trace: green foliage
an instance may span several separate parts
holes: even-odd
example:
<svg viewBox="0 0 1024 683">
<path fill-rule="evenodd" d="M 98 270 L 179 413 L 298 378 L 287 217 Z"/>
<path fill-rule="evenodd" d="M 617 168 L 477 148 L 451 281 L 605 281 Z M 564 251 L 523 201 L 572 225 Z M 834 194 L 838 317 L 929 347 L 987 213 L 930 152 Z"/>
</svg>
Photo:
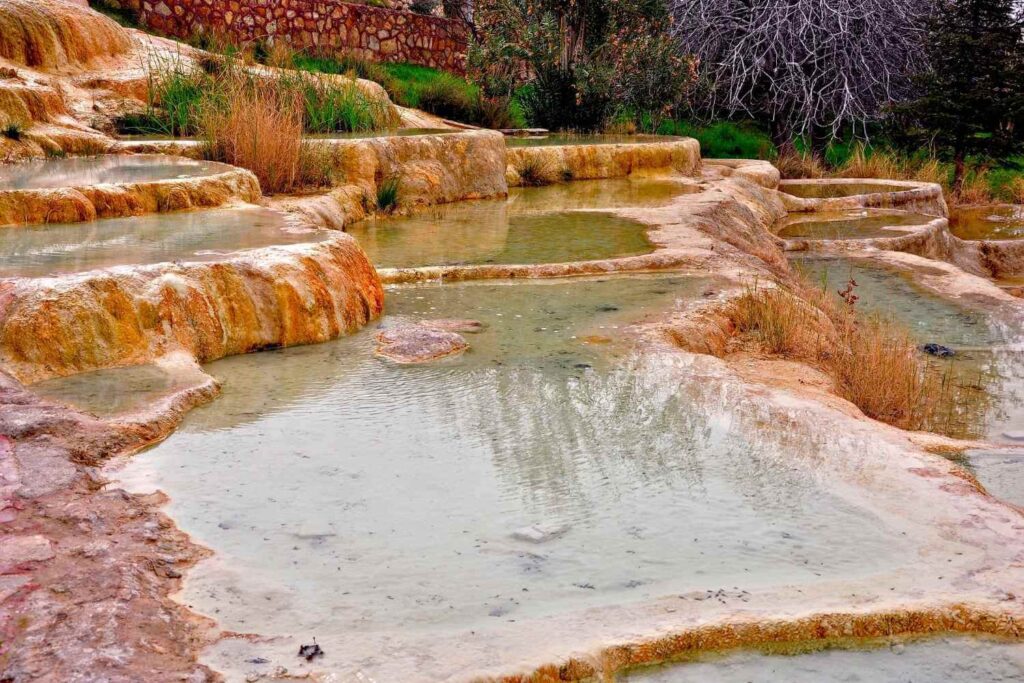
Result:
<svg viewBox="0 0 1024 683">
<path fill-rule="evenodd" d="M 554 129 L 595 130 L 604 127 L 609 120 L 626 109 L 655 121 L 654 126 L 680 105 L 693 74 L 670 37 L 665 3 L 654 0 L 622 0 L 618 2 L 562 2 L 555 0 L 484 0 L 477 7 L 477 25 L 487 27 L 482 37 L 471 45 L 469 56 L 471 71 L 487 95 L 518 99 L 530 124 Z"/>
<path fill-rule="evenodd" d="M 956 167 L 954 184 L 958 190 L 964 178 L 965 162 L 970 155 L 986 157 L 1007 157 L 1024 150 L 1024 23 L 1012 0 L 943 0 L 928 24 L 927 46 L 930 70 L 918 78 L 920 98 L 898 109 L 892 131 L 908 148 L 929 144 L 940 154 L 953 160 Z"/>
<path fill-rule="evenodd" d="M 466 122 L 479 120 L 480 106 L 479 93 L 468 87 L 466 83 L 454 77 L 437 78 L 418 93 L 419 107 L 443 118 Z"/>
<path fill-rule="evenodd" d="M 353 83 L 339 83 L 311 76 L 304 76 L 295 78 L 284 77 L 281 84 L 284 89 L 293 88 L 300 91 L 304 109 L 303 131 L 310 133 L 357 132 L 374 130 L 382 127 L 386 114 L 379 105 L 372 101 Z"/>
<path fill-rule="evenodd" d="M 400 180 L 396 175 L 383 180 L 377 187 L 376 196 L 376 201 L 377 209 L 382 212 L 387 213 L 393 212 L 399 206 L 399 198 Z"/>
<path fill-rule="evenodd" d="M 755 158 L 768 159 L 773 157 L 775 152 L 774 146 L 766 133 L 749 122 L 739 123 L 728 121 L 715 122 L 706 126 L 697 126 L 691 123 L 670 120 L 662 123 L 657 129 L 658 134 L 692 137 L 700 141 L 702 154 L 705 158 Z"/>
<path fill-rule="evenodd" d="M 171 136 L 193 136 L 197 134 L 203 111 L 222 105 L 230 87 L 241 81 L 253 81 L 256 77 L 238 66 L 236 60 L 230 57 L 218 57 L 193 67 L 177 63 L 161 69 L 157 65 L 151 68 L 147 107 L 144 111 L 121 116 L 114 122 L 118 132 L 125 134 L 151 134 Z M 391 114 L 387 107 L 370 99 L 354 82 L 323 78 L 309 73 L 279 76 L 273 83 L 280 91 L 297 91 L 301 96 L 304 111 L 303 128 L 308 133 L 356 132 L 383 129 L 392 126 Z"/>
</svg>

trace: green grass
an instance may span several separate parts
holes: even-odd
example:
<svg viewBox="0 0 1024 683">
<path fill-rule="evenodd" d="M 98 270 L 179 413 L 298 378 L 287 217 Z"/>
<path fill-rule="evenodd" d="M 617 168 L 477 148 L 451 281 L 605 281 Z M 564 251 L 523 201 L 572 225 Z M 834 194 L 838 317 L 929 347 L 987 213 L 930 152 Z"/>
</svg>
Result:
<svg viewBox="0 0 1024 683">
<path fill-rule="evenodd" d="M 178 64 L 151 74 L 147 107 L 144 111 L 121 116 L 114 123 L 121 134 L 151 134 L 175 137 L 197 135 L 201 114 L 206 108 L 220 106 L 232 81 L 251 77 L 233 67 L 233 60 L 228 59 L 212 69 L 207 65 L 188 67 Z M 302 98 L 304 113 L 303 129 L 307 133 L 357 132 L 385 129 L 392 125 L 390 109 L 371 100 L 354 84 L 336 82 L 310 75 L 296 75 L 281 77 L 276 83 L 278 88 L 297 90 Z"/>
<path fill-rule="evenodd" d="M 756 158 L 767 159 L 773 157 L 776 149 L 766 134 L 751 123 L 739 123 L 728 121 L 716 122 L 702 127 L 688 122 L 671 120 L 661 123 L 657 132 L 663 135 L 677 135 L 695 138 L 701 143 L 702 156 L 709 158 Z"/>
<path fill-rule="evenodd" d="M 376 190 L 376 201 L 377 209 L 384 213 L 391 213 L 399 206 L 399 191 L 400 181 L 398 177 L 391 177 L 383 180 Z"/>
</svg>

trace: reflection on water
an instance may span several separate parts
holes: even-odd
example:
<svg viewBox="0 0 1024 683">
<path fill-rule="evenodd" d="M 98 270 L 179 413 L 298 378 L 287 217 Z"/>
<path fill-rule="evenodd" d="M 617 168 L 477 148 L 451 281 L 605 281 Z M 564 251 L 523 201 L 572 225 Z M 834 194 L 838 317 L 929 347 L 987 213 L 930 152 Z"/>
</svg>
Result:
<svg viewBox="0 0 1024 683">
<path fill-rule="evenodd" d="M 1007 239 L 1016 239 L 1024 237 L 1024 206 L 1013 205 L 966 207 L 954 209 L 950 215 L 950 229 L 954 235 L 964 240 Z"/>
<path fill-rule="evenodd" d="M 620 678 L 631 683 L 792 683 L 968 683 L 1007 683 L 1024 680 L 1024 643 L 961 637 L 941 637 L 905 644 L 884 645 L 868 650 L 833 650 L 794 656 L 767 656 L 754 653 L 738 653 L 714 659 L 640 671 Z"/>
<path fill-rule="evenodd" d="M 0 191 L 52 188 L 103 184 L 138 183 L 213 175 L 231 170 L 230 166 L 214 162 L 200 161 L 165 155 L 106 155 L 102 156 L 38 160 L 0 166 Z"/>
<path fill-rule="evenodd" d="M 510 147 L 535 147 L 573 145 L 631 144 L 659 142 L 668 142 L 680 140 L 681 138 L 670 136 L 646 135 L 608 134 L 553 133 L 542 136 L 531 136 L 527 137 L 513 136 L 506 137 L 506 145 Z"/>
<path fill-rule="evenodd" d="M 511 191 L 507 200 L 465 202 L 431 207 L 409 216 L 384 218 L 367 221 L 346 228 L 360 243 L 374 264 L 380 267 L 412 267 L 433 265 L 554 263 L 628 256 L 652 252 L 653 247 L 644 236 L 644 224 L 610 214 L 576 209 L 609 209 L 627 206 L 654 206 L 665 204 L 678 195 L 700 191 L 700 185 L 665 178 L 644 180 L 624 179 L 580 182 Z"/>
<path fill-rule="evenodd" d="M 217 361 L 207 369 L 225 383 L 222 399 L 193 413 L 171 439 L 133 461 L 121 475 L 134 488 L 162 488 L 172 496 L 170 511 L 182 527 L 218 553 L 191 575 L 186 600 L 231 628 L 248 631 L 342 633 L 365 629 L 459 628 L 597 604 L 638 600 L 678 590 L 788 583 L 871 573 L 907 561 L 917 551 L 900 529 L 821 487 L 814 470 L 798 463 L 842 442 L 842 437 L 771 430 L 771 420 L 720 382 L 686 378 L 687 361 L 678 356 L 635 357 L 628 346 L 611 341 L 628 321 L 703 295 L 707 280 L 642 276 L 616 280 L 441 286 L 390 291 L 387 325 L 396 317 L 474 317 L 488 326 L 469 337 L 471 352 L 457 358 L 426 366 L 398 366 L 372 357 L 372 330 L 337 342 Z M 537 544 L 513 537 L 515 530 L 537 524 L 553 537 Z"/>
<path fill-rule="evenodd" d="M 779 190 L 787 194 L 803 198 L 820 198 L 820 199 L 845 197 L 868 194 L 896 192 L 914 189 L 913 185 L 903 185 L 875 183 L 853 180 L 840 182 L 816 182 L 812 181 L 798 182 L 784 182 L 779 186 Z"/>
<path fill-rule="evenodd" d="M 792 214 L 783 220 L 777 233 L 779 237 L 824 240 L 862 239 L 880 237 L 895 237 L 907 232 L 891 228 L 903 226 L 916 226 L 928 223 L 933 217 L 898 211 L 864 211 L 811 214 Z"/>
<path fill-rule="evenodd" d="M 127 218 L 105 219 L 85 223 L 41 225 L 0 230 L 0 277 L 37 277 L 90 270 L 120 265 L 136 265 L 175 261 L 203 261 L 214 260 L 239 250 L 286 244 L 317 242 L 327 238 L 330 233 L 303 226 L 284 214 L 257 207 L 146 215 Z"/>
</svg>

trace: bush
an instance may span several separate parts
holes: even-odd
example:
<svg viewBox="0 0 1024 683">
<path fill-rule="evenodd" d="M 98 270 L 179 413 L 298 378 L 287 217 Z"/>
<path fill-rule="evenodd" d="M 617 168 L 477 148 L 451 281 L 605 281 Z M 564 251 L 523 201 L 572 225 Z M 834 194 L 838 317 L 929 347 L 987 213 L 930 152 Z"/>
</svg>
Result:
<svg viewBox="0 0 1024 683">
<path fill-rule="evenodd" d="M 239 83 L 247 82 L 250 86 L 274 93 L 279 99 L 291 101 L 291 94 L 297 95 L 302 105 L 302 130 L 307 133 L 353 132 L 385 129 L 394 126 L 393 113 L 386 103 L 371 100 L 355 82 L 341 77 L 325 77 L 313 74 L 299 74 L 270 77 L 251 73 L 230 57 L 212 56 L 196 66 L 186 66 L 178 62 L 163 69 L 151 68 L 147 110 L 126 115 L 115 120 L 116 129 L 123 134 L 154 134 L 172 136 L 198 135 L 206 109 L 222 110 L 226 99 L 237 97 Z"/>
<path fill-rule="evenodd" d="M 479 121 L 480 113 L 480 101 L 477 94 L 472 91 L 456 78 L 447 75 L 435 80 L 420 91 L 419 96 L 419 107 L 440 117 L 465 122 Z"/>
</svg>

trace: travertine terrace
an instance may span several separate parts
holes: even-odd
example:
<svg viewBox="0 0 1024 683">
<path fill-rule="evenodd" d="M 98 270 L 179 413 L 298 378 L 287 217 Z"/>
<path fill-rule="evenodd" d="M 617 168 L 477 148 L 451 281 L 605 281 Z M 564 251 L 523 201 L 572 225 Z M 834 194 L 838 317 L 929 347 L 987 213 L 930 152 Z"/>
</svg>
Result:
<svg viewBox="0 0 1024 683">
<path fill-rule="evenodd" d="M 971 441 L 898 429 L 867 418 L 817 367 L 739 347 L 727 306 L 751 287 L 783 287 L 795 280 L 791 257 L 825 257 L 884 270 L 948 326 L 969 325 L 1005 376 L 993 402 L 1015 388 L 1021 305 L 995 278 L 1024 274 L 1015 241 L 963 240 L 951 234 L 941 187 L 900 181 L 785 182 L 767 161 L 704 160 L 692 139 L 510 147 L 498 131 L 464 130 L 401 136 L 387 133 L 328 142 L 334 186 L 301 195 L 264 197 L 250 171 L 198 162 L 198 145 L 178 140 L 125 143 L 111 136 L 110 117 L 142 107 L 150 59 L 201 59 L 194 48 L 122 28 L 74 1 L 0 0 L 0 120 L 26 124 L 22 140 L 0 139 L 0 253 L 14 255 L 0 266 L 0 681 L 344 680 L 517 682 L 608 680 L 641 666 L 733 648 L 861 642 L 949 633 L 1024 638 L 1024 512 L 944 454 L 1012 448 L 990 430 Z M 346 228 L 373 217 L 384 231 L 402 228 L 400 219 L 374 215 L 377 191 L 391 181 L 435 248 L 445 240 L 445 205 L 487 208 L 490 218 L 470 260 L 456 251 L 428 265 L 383 267 Z M 643 230 L 644 250 L 631 233 L 593 258 L 550 260 L 548 250 L 510 249 L 525 224 L 533 240 L 568 215 L 576 228 L 597 214 Z M 200 224 L 232 211 L 271 218 L 256 247 L 243 235 L 212 249 Z M 154 225 L 145 255 L 112 263 L 121 236 Z M 189 177 L 136 177 L 153 158 L 194 170 Z M 447 125 L 416 112 L 393 109 L 406 128 Z M 315 637 L 325 656 L 306 660 L 295 653 Z M 514 264 L 495 255 L 508 252 L 540 255 Z M 390 108 L 379 85 L 359 85 Z"/>
</svg>

